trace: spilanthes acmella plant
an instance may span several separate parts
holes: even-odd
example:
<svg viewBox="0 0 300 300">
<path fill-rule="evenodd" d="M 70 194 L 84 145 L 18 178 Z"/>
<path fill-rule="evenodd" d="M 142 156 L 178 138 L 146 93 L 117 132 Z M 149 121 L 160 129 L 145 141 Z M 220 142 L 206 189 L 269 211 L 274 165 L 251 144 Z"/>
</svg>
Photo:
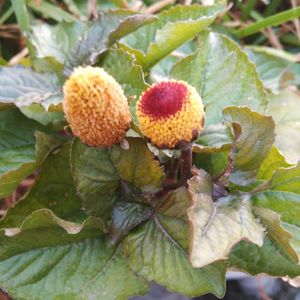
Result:
<svg viewBox="0 0 300 300">
<path fill-rule="evenodd" d="M 291 90 L 277 90 L 272 94 L 274 85 L 260 76 L 261 68 L 256 68 L 255 62 L 260 61 L 263 49 L 243 48 L 228 36 L 209 30 L 212 23 L 222 17 L 227 8 L 223 0 L 212 4 L 176 5 L 164 8 L 159 14 L 151 15 L 124 9 L 113 9 L 98 13 L 95 19 L 77 15 L 61 24 L 31 24 L 26 36 L 29 53 L 26 66 L 0 66 L 0 198 L 18 199 L 0 219 L 0 288 L 16 300 L 52 300 L 56 299 L 79 300 L 97 299 L 125 300 L 148 292 L 152 281 L 171 291 L 190 297 L 211 293 L 221 298 L 225 295 L 226 270 L 233 269 L 253 275 L 262 273 L 284 278 L 295 285 L 300 275 L 299 253 L 300 227 L 300 195 L 299 134 L 295 135 L 299 108 L 299 96 Z M 34 182 L 20 199 L 18 186 L 29 176 Z M 287 127 L 286 119 L 293 120 L 291 127 Z"/>
</svg>

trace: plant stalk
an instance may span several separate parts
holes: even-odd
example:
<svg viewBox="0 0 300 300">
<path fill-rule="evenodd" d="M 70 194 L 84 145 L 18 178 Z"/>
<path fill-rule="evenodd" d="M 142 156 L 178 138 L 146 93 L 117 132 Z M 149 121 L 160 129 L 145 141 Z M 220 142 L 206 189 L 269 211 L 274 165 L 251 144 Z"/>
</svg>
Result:
<svg viewBox="0 0 300 300">
<path fill-rule="evenodd" d="M 181 154 L 181 170 L 180 168 L 181 174 L 181 182 L 185 185 L 187 184 L 187 180 L 191 178 L 192 176 L 191 170 L 192 166 L 192 151 L 193 143 L 189 143 L 186 148 L 182 149 Z"/>
<path fill-rule="evenodd" d="M 245 28 L 237 30 L 234 33 L 237 38 L 243 38 L 254 34 L 264 29 L 272 26 L 276 26 L 291 20 L 298 18 L 300 15 L 300 6 L 294 9 L 290 9 L 280 13 L 274 15 L 257 22 Z"/>
</svg>

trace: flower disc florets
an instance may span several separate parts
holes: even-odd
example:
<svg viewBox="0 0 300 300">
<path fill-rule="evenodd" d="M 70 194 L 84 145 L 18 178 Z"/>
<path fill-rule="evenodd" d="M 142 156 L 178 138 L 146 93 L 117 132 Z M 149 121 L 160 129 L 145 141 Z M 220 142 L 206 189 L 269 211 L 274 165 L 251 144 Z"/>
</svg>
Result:
<svg viewBox="0 0 300 300">
<path fill-rule="evenodd" d="M 141 129 L 145 135 L 154 144 L 160 148 L 174 148 L 182 141 L 189 142 L 197 137 L 202 130 L 204 121 L 204 111 L 202 101 L 195 88 L 184 82 L 172 80 L 158 83 L 149 88 L 141 97 L 137 104 L 137 115 Z"/>
<path fill-rule="evenodd" d="M 129 128 L 131 120 L 131 116 L 129 110 L 127 100 L 120 85 L 108 74 L 100 67 L 77 67 L 71 76 L 64 85 L 64 111 L 74 135 L 79 137 L 85 144 L 92 146 L 103 146 L 108 147 L 123 140 L 126 132 Z"/>
</svg>

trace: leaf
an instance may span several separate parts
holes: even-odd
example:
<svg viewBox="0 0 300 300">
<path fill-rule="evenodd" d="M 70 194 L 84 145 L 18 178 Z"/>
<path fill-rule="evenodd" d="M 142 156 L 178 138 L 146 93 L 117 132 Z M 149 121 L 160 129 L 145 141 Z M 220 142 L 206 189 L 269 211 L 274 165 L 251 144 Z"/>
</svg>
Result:
<svg viewBox="0 0 300 300">
<path fill-rule="evenodd" d="M 267 233 L 269 238 L 273 241 L 282 252 L 288 253 L 293 260 L 298 264 L 298 256 L 294 249 L 291 245 L 291 241 L 293 237 L 290 233 L 286 230 L 281 222 L 280 215 L 270 209 L 262 208 L 254 208 L 254 212 L 259 218 L 262 224 L 266 226 Z"/>
<path fill-rule="evenodd" d="M 89 15 L 89 8 L 86 4 L 86 1 L 84 0 L 64 0 L 65 4 L 68 5 L 70 11 L 73 10 L 75 5 L 76 14 L 78 14 L 85 18 Z M 106 0 L 96 0 L 95 4 L 96 6 L 96 10 L 99 11 L 105 11 L 109 9 L 117 8 L 118 7 L 114 1 Z"/>
<path fill-rule="evenodd" d="M 300 194 L 300 161 L 297 166 L 295 166 L 288 168 L 281 168 L 275 171 L 270 183 L 271 185 L 271 189 L 274 190 L 284 191 L 297 193 Z"/>
<path fill-rule="evenodd" d="M 226 266 L 220 262 L 201 269 L 196 269 L 191 266 L 188 260 L 188 255 L 173 237 L 169 233 L 166 229 L 166 223 L 169 228 L 175 227 L 180 229 L 181 225 L 175 218 L 170 218 L 161 216 L 149 221 L 132 232 L 126 237 L 123 243 L 123 249 L 127 262 L 134 273 L 150 281 L 154 281 L 164 286 L 168 289 L 185 295 L 190 297 L 197 296 L 211 292 L 221 298 L 224 294 L 224 277 L 226 270 Z M 164 226 L 159 222 L 164 218 Z"/>
<path fill-rule="evenodd" d="M 213 176 L 219 176 L 226 168 L 228 164 L 228 160 L 229 152 L 228 150 L 225 150 L 221 152 L 201 153 L 194 153 L 194 157 L 193 162 L 196 167 L 200 169 L 204 169 L 207 172 Z"/>
<path fill-rule="evenodd" d="M 83 208 L 88 215 L 99 216 L 106 219 L 110 216 L 112 207 L 113 207 L 115 201 L 118 197 L 119 179 L 120 179 L 113 163 L 110 158 L 108 149 L 97 147 L 89 147 L 81 143 L 79 139 L 74 139 L 71 149 L 71 168 L 77 190 L 79 195 L 83 200 Z"/>
<path fill-rule="evenodd" d="M 20 233 L 11 237 L 5 237 L 3 232 L 0 236 L 1 251 L 0 256 L 0 286 L 8 292 L 13 298 L 22 299 L 48 300 L 53 299 L 68 299 L 73 300 L 86 299 L 126 299 L 133 294 L 144 293 L 147 289 L 147 285 L 129 270 L 119 248 L 113 247 L 108 244 L 103 235 L 103 228 L 90 218 L 81 225 L 81 230 L 76 234 L 70 234 L 66 231 L 73 225 L 68 222 L 60 220 L 47 210 L 38 210 L 24 220 L 20 229 Z"/>
<path fill-rule="evenodd" d="M 251 201 L 255 207 L 256 206 L 270 209 L 280 214 L 282 221 L 288 223 L 293 224 L 300 227 L 300 221 L 299 217 L 300 213 L 300 195 L 295 193 L 278 191 L 264 191 L 262 192 L 256 193 L 251 197 Z"/>
<path fill-rule="evenodd" d="M 230 266 L 236 268 L 234 269 L 243 270 L 252 275 L 262 274 L 260 273 L 268 274 L 272 276 L 289 276 L 293 278 L 299 275 L 300 271 L 300 265 L 298 265 L 289 258 L 282 253 L 275 243 L 271 241 L 268 237 L 265 237 L 263 246 L 259 247 L 253 244 L 242 241 L 235 247 L 231 253 L 230 258 Z"/>
<path fill-rule="evenodd" d="M 275 125 L 273 120 L 271 117 L 265 116 L 253 111 L 246 107 L 226 107 L 223 112 L 224 119 L 232 124 L 233 129 L 237 138 L 234 148 L 233 161 L 234 172 L 229 179 L 233 182 L 240 185 L 244 185 L 249 182 L 249 176 L 251 180 L 252 174 L 255 175 L 257 170 L 268 154 L 271 149 L 275 137 L 274 130 Z"/>
<path fill-rule="evenodd" d="M 296 63 L 296 59 L 293 56 L 286 52 L 271 48 L 254 46 L 255 47 L 246 47 L 245 50 L 247 53 L 249 58 L 256 66 L 258 72 L 263 82 L 265 87 L 276 93 L 280 92 L 280 90 L 283 84 L 284 78 L 287 74 L 293 77 L 295 74 L 292 66 Z M 289 84 L 296 80 L 291 81 L 284 84 Z"/>
<path fill-rule="evenodd" d="M 148 69 L 181 45 L 192 38 L 198 33 L 210 25 L 219 13 L 223 11 L 225 5 L 218 5 L 205 7 L 200 5 L 184 6 L 178 5 L 162 12 L 158 16 L 158 20 L 141 28 L 133 33 L 127 36 L 121 40 L 121 45 L 136 56 L 138 64 L 142 65 L 144 69 Z"/>
<path fill-rule="evenodd" d="M 46 111 L 44 107 L 42 105 L 34 103 L 28 106 L 24 106 L 20 108 L 20 110 L 25 116 L 38 122 L 46 126 L 52 126 L 53 130 L 63 130 L 66 123 L 64 115 L 64 113 L 59 111 Z"/>
<path fill-rule="evenodd" d="M 265 159 L 260 166 L 260 167 L 257 174 L 257 179 L 266 180 L 268 180 L 272 178 L 274 172 L 279 168 L 283 168 L 291 166 L 290 164 L 286 162 L 285 158 L 275 146 L 272 146 L 272 147 L 268 155 Z"/>
<path fill-rule="evenodd" d="M 185 187 L 181 187 L 174 190 L 170 191 L 167 195 L 164 200 L 158 208 L 159 213 L 163 214 L 165 216 L 181 219 L 186 222 L 188 222 L 187 211 L 187 210 L 190 205 L 190 200 L 188 191 Z"/>
<path fill-rule="evenodd" d="M 228 125 L 220 123 L 220 124 L 211 125 L 204 128 L 204 130 L 196 141 L 193 148 L 193 152 L 200 153 L 222 152 L 222 151 L 230 149 L 230 146 L 233 141 L 233 136 L 231 131 Z"/>
<path fill-rule="evenodd" d="M 222 112 L 224 107 L 231 105 L 245 105 L 255 111 L 262 112 L 266 111 L 267 101 L 264 93 L 263 86 L 253 64 L 249 62 L 247 56 L 236 43 L 224 35 L 212 32 L 208 33 L 204 32 L 199 38 L 200 43 L 199 48 L 195 53 L 184 58 L 174 65 L 170 73 L 171 78 L 182 80 L 187 82 L 196 88 L 202 98 L 205 105 L 206 116 L 205 121 L 206 126 L 218 123 L 222 120 Z"/>
<path fill-rule="evenodd" d="M 231 264 L 236 268 L 242 269 L 253 275 L 261 273 L 266 273 L 273 276 L 288 276 L 292 278 L 300 275 L 300 267 L 295 260 L 295 251 L 299 251 L 295 245 L 300 237 L 294 235 L 298 233 L 297 229 L 300 225 L 299 219 L 300 207 L 300 196 L 296 193 L 277 191 L 262 191 L 251 196 L 251 202 L 257 212 L 257 206 L 259 209 L 261 218 L 263 223 L 267 225 L 268 236 L 266 236 L 262 247 L 258 248 L 257 246 L 242 242 L 233 250 L 231 257 Z M 290 243 L 293 249 L 286 244 Z M 289 234 L 283 233 L 288 230 Z M 291 228 L 295 228 L 293 232 Z M 282 220 L 281 225 L 279 220 Z"/>
<path fill-rule="evenodd" d="M 213 185 L 210 177 L 204 170 L 199 170 L 198 174 L 189 180 L 189 189 L 192 205 L 188 210 L 188 216 L 190 221 L 191 231 L 191 242 L 190 259 L 193 267 L 202 267 L 216 261 L 227 259 L 232 247 L 242 239 L 246 239 L 259 246 L 263 245 L 264 229 L 257 221 L 251 211 L 251 205 L 248 199 L 236 199 L 227 203 L 214 203 L 212 197 L 212 189 Z"/>
<path fill-rule="evenodd" d="M 90 64 L 95 64 L 98 56 L 107 50 L 114 42 L 122 37 L 134 31 L 140 27 L 155 20 L 155 16 L 139 14 L 134 14 L 133 12 L 126 10 L 116 10 L 114 11 L 109 11 L 105 13 L 100 13 L 98 20 L 95 21 L 90 24 L 87 29 L 81 36 L 78 42 L 73 49 L 67 59 L 65 66 L 65 74 L 69 73 L 75 67 L 79 65 Z"/>
<path fill-rule="evenodd" d="M 31 65 L 36 72 L 42 73 L 44 73 L 42 72 L 55 74 L 60 85 L 62 86 L 66 78 L 63 73 L 63 64 L 56 60 L 54 57 L 50 56 L 39 58 L 41 57 L 35 57 L 34 54 L 34 50 L 31 50 Z"/>
<path fill-rule="evenodd" d="M 46 18 L 50 18 L 57 21 L 58 22 L 67 21 L 69 22 L 76 21 L 76 18 L 72 15 L 63 9 L 56 5 L 54 5 L 48 2 L 44 1 L 37 3 L 33 0 L 27 0 L 27 5 L 32 9 L 40 13 Z"/>
<path fill-rule="evenodd" d="M 148 148 L 146 142 L 139 138 L 128 138 L 129 146 L 128 150 L 123 149 L 115 144 L 110 151 L 110 156 L 120 177 L 131 184 L 135 187 L 140 189 L 144 191 L 151 191 L 159 189 L 161 186 L 164 175 L 163 170 L 159 163 L 159 161 L 155 160 L 153 155 Z"/>
<path fill-rule="evenodd" d="M 81 210 L 81 199 L 76 194 L 73 179 L 71 175 L 69 158 L 70 154 L 70 144 L 66 143 L 62 148 L 57 150 L 51 154 L 49 156 L 43 164 L 40 172 L 35 184 L 27 194 L 14 207 L 10 208 L 5 216 L 0 223 L 0 228 L 20 227 L 24 219 L 34 211 L 39 209 L 46 208 L 51 209 L 57 216 L 69 221 L 81 221 L 84 216 L 83 212 Z"/>
<path fill-rule="evenodd" d="M 28 37 L 28 41 L 33 49 L 34 53 L 34 57 L 42 58 L 49 57 L 53 57 L 57 62 L 64 63 L 69 53 L 74 47 L 78 40 L 78 36 L 81 35 L 85 28 L 84 23 L 78 22 L 62 22 L 57 25 L 53 26 L 49 25 L 45 23 L 34 26 L 31 27 L 31 31 Z"/>
<path fill-rule="evenodd" d="M 36 132 L 36 130 L 40 130 L 42 129 L 39 124 L 25 117 L 16 109 L 10 109 L 0 112 L 0 134 L 1 138 L 0 151 L 0 198 L 4 197 L 13 192 L 22 180 L 34 171 L 53 148 L 59 144 L 60 142 L 55 139 L 43 139 L 43 135 Z"/>
<path fill-rule="evenodd" d="M 296 252 L 298 257 L 298 260 L 300 260 L 300 228 L 294 225 L 286 223 L 283 223 L 283 226 L 292 236 L 291 244 L 292 246 Z"/>
<path fill-rule="evenodd" d="M 124 90 L 125 95 L 130 99 L 133 98 L 138 98 L 148 85 L 145 83 L 144 78 L 143 72 L 140 66 L 136 64 L 134 57 L 127 52 L 120 49 L 115 49 L 108 51 L 100 62 L 101 66 L 112 76 L 116 79 L 117 82 L 121 85 Z M 122 72 L 119 71 L 122 70 Z"/>
<path fill-rule="evenodd" d="M 168 80 L 169 74 L 172 67 L 178 60 L 184 57 L 193 53 L 196 49 L 196 45 L 194 40 L 189 40 L 183 44 L 161 60 L 154 66 L 151 68 L 149 76 L 152 82 L 159 82 L 164 80 Z"/>
<path fill-rule="evenodd" d="M 300 159 L 300 141 L 299 137 L 300 125 L 300 117 L 299 113 L 300 105 L 300 97 L 295 93 L 287 89 L 282 91 L 276 96 L 270 96 L 270 104 L 268 112 L 274 119 L 276 123 L 275 131 L 276 135 L 275 144 L 279 149 L 286 156 L 288 163 L 297 163 Z"/>
<path fill-rule="evenodd" d="M 36 103 L 41 104 L 47 111 L 51 105 L 56 106 L 61 103 L 62 97 L 59 84 L 56 76 L 50 73 L 39 73 L 35 72 L 30 68 L 26 68 L 19 66 L 14 67 L 6 67 L 0 68 L 0 102 L 6 104 L 15 105 L 19 107 L 26 106 Z"/>
<path fill-rule="evenodd" d="M 134 228 L 141 223 L 145 221 L 151 217 L 153 213 L 153 211 L 151 207 L 138 203 L 120 202 L 115 205 L 113 209 L 112 220 L 111 235 L 115 241 L 119 241 L 122 237 L 126 235 Z"/>
<path fill-rule="evenodd" d="M 147 87 L 147 85 L 144 80 L 144 75 L 142 70 L 140 66 L 136 64 L 135 58 L 128 53 L 120 49 L 113 50 L 109 50 L 100 62 L 100 64 L 110 75 L 114 77 L 117 82 L 121 85 L 127 98 L 129 102 L 131 112 L 136 121 L 135 109 L 136 110 L 135 105 L 141 94 Z"/>
</svg>

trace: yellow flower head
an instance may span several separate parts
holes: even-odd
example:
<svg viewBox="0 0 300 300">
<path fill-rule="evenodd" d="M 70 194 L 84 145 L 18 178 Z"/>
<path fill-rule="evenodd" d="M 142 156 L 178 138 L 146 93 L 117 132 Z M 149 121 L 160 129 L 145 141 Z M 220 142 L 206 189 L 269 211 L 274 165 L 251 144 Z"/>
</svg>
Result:
<svg viewBox="0 0 300 300">
<path fill-rule="evenodd" d="M 131 116 L 129 110 L 127 100 L 120 85 L 108 74 L 102 68 L 89 66 L 87 67 L 79 67 L 75 69 L 71 76 L 64 84 L 64 101 L 63 105 L 65 114 L 74 135 L 79 137 L 85 144 L 92 146 L 103 146 L 108 147 L 123 140 L 126 132 L 129 128 L 131 120 Z"/>
<path fill-rule="evenodd" d="M 195 88 L 182 81 L 171 80 L 158 83 L 149 88 L 141 97 L 137 104 L 137 115 L 141 129 L 147 138 L 154 144 L 160 148 L 167 148 L 171 149 L 176 147 L 180 141 L 184 141 L 189 142 L 197 137 L 202 130 L 204 121 L 204 113 L 202 101 Z"/>
</svg>

